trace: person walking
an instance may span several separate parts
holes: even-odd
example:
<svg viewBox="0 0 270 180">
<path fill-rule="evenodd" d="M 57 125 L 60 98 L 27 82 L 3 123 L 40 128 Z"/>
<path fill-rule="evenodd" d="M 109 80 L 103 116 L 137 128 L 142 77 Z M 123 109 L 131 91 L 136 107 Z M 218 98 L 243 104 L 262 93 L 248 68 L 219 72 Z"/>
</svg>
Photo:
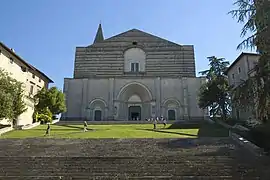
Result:
<svg viewBox="0 0 270 180">
<path fill-rule="evenodd" d="M 88 131 L 87 130 L 87 123 L 88 122 L 84 121 L 84 132 Z"/>
<path fill-rule="evenodd" d="M 46 135 L 50 136 L 50 131 L 51 127 L 50 129 L 50 123 L 47 123 L 47 127 L 46 132 L 44 136 L 48 136 Z"/>
<path fill-rule="evenodd" d="M 166 118 L 163 118 L 162 116 L 162 119 L 163 123 L 165 129 L 167 124 Z"/>
<path fill-rule="evenodd" d="M 156 117 L 153 121 L 154 129 L 156 129 L 157 121 Z"/>
</svg>

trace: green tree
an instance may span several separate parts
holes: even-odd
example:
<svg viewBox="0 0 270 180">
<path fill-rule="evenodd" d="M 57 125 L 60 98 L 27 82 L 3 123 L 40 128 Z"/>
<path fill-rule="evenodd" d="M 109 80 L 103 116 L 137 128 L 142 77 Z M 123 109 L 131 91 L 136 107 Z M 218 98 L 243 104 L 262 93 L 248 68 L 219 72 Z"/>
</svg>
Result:
<svg viewBox="0 0 270 180">
<path fill-rule="evenodd" d="M 43 108 L 45 109 L 40 109 L 39 112 L 37 111 L 34 112 L 33 117 L 35 121 L 39 121 L 43 123 L 51 122 L 52 120 L 53 115 L 52 114 L 50 110 L 48 109 L 50 108 Z"/>
<path fill-rule="evenodd" d="M 253 103 L 251 102 L 243 101 L 241 102 L 239 97 L 244 97 L 248 95 L 253 94 L 254 98 L 255 107 L 260 120 L 264 121 L 266 117 L 270 118 L 270 35 L 270 26 L 269 28 L 270 20 L 270 1 L 266 0 L 238 0 L 234 3 L 238 8 L 229 12 L 240 23 L 244 23 L 241 33 L 241 37 L 246 37 L 249 32 L 251 35 L 238 45 L 237 49 L 248 48 L 256 48 L 260 55 L 259 61 L 255 68 L 256 74 L 254 77 L 243 83 L 244 85 L 237 90 L 235 97 L 239 99 L 239 104 L 248 103 Z"/>
<path fill-rule="evenodd" d="M 224 74 L 224 73 L 226 69 L 229 64 L 230 63 L 223 58 L 218 58 L 214 56 L 210 57 L 208 57 L 210 69 L 203 71 L 200 72 L 201 75 L 205 76 L 207 80 L 205 84 L 202 85 L 199 91 L 199 100 L 198 104 L 200 108 L 209 108 L 210 110 L 210 115 L 214 116 L 216 115 L 220 115 L 222 116 L 224 120 L 226 120 L 228 115 L 230 112 L 230 96 L 229 91 L 230 87 L 229 87 L 227 78 Z"/>
<path fill-rule="evenodd" d="M 10 77 L 8 73 L 7 73 L 2 70 L 0 70 L 0 118 L 6 118 L 13 121 L 14 122 L 16 121 L 19 115 L 20 115 L 27 110 L 26 106 L 24 102 L 24 96 L 23 83 L 19 82 L 13 78 Z"/>
<path fill-rule="evenodd" d="M 49 96 L 51 100 L 51 106 L 49 107 L 51 112 L 52 112 L 53 115 L 56 115 L 66 111 L 65 98 L 64 94 L 59 90 L 55 87 L 53 87 L 49 89 L 48 93 L 50 94 Z"/>
<path fill-rule="evenodd" d="M 23 100 L 24 96 L 24 91 L 22 87 L 23 84 L 19 82 L 16 82 L 12 85 L 14 85 L 13 100 L 13 121 L 16 121 L 20 115 L 26 111 L 27 109 L 27 108 Z"/>
<path fill-rule="evenodd" d="M 59 90 L 55 87 L 52 87 L 49 89 L 48 90 L 44 88 L 39 91 L 35 96 L 36 101 L 37 103 L 35 107 L 37 113 L 42 113 L 40 112 L 47 108 L 50 110 L 50 111 L 54 116 L 64 112 L 66 111 L 65 100 L 64 94 Z"/>
</svg>

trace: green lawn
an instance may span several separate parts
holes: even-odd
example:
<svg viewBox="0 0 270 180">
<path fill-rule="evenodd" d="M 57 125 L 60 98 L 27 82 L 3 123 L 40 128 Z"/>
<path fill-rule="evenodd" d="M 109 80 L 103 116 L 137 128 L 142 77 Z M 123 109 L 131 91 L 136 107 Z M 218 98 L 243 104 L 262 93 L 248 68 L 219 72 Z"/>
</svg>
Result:
<svg viewBox="0 0 270 180">
<path fill-rule="evenodd" d="M 88 125 L 89 131 L 83 133 L 83 125 L 51 125 L 51 133 L 50 137 L 44 137 L 47 125 L 41 125 L 35 128 L 28 130 L 16 130 L 3 134 L 0 138 L 33 138 L 37 137 L 42 138 L 186 138 L 209 137 L 228 137 L 228 130 L 218 125 L 205 124 L 188 126 L 176 125 L 168 125 L 168 129 L 164 129 L 162 124 L 158 124 L 157 129 L 153 130 L 153 124 L 140 124 L 118 125 L 114 124 L 112 125 Z"/>
<path fill-rule="evenodd" d="M 57 138 L 182 138 L 180 137 L 188 138 L 186 137 L 192 138 L 196 138 L 198 134 L 198 128 L 188 129 L 162 129 L 162 125 L 158 125 L 157 130 L 153 130 L 153 125 L 149 124 L 134 124 L 130 125 L 89 125 L 88 127 L 90 130 L 86 132 L 83 132 L 83 125 L 51 125 L 51 133 L 50 137 Z M 29 130 L 15 130 L 7 133 L 1 136 L 0 138 L 27 138 L 42 137 L 43 139 L 46 129 L 47 125 L 41 125 L 37 127 Z"/>
</svg>

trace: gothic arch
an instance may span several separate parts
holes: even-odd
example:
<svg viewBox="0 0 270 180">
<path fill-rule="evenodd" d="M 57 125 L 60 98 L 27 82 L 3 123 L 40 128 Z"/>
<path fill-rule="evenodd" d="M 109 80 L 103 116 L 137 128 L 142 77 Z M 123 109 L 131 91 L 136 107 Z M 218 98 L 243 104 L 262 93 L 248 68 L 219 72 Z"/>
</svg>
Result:
<svg viewBox="0 0 270 180">
<path fill-rule="evenodd" d="M 181 102 L 180 104 L 180 100 L 179 102 L 176 98 L 167 98 L 167 99 L 163 101 L 163 106 L 165 107 L 169 105 L 174 104 L 179 108 L 182 107 Z"/>
<path fill-rule="evenodd" d="M 94 98 L 94 99 L 90 101 L 89 106 L 89 108 L 93 107 L 94 105 L 99 103 L 100 105 L 100 103 L 104 105 L 104 107 L 107 107 L 107 105 L 105 101 L 106 100 L 104 100 L 100 98 Z"/>
<path fill-rule="evenodd" d="M 92 120 L 97 120 L 99 121 L 104 120 L 106 119 L 107 109 L 107 104 L 104 99 L 98 98 L 94 98 L 96 99 L 91 100 L 88 107 L 90 111 L 89 112 L 89 119 Z"/>
<path fill-rule="evenodd" d="M 181 112 L 183 107 L 179 100 L 178 100 L 175 98 L 167 98 L 167 99 L 163 101 L 162 106 L 162 113 L 165 117 L 166 118 L 169 120 L 174 120 L 181 119 Z"/>
<path fill-rule="evenodd" d="M 139 96 L 142 101 L 151 101 L 153 96 L 152 95 L 151 91 L 143 84 L 138 82 L 132 82 L 123 86 L 120 90 L 117 96 L 117 100 L 123 101 L 127 101 L 131 96 L 135 94 L 135 95 Z"/>
</svg>

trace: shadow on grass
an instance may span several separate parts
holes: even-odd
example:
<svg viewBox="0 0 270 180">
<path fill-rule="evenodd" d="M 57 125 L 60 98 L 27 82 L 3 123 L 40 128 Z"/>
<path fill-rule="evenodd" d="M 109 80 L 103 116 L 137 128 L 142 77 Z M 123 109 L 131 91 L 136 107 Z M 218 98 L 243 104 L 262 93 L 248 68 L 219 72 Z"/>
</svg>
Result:
<svg viewBox="0 0 270 180">
<path fill-rule="evenodd" d="M 79 127 L 74 125 L 57 125 L 55 126 L 66 127 L 74 129 L 78 129 L 83 130 L 84 128 L 83 127 Z"/>
<path fill-rule="evenodd" d="M 173 124 L 167 129 L 199 129 L 198 132 L 198 137 L 228 137 L 229 135 L 229 131 L 230 130 L 226 129 L 220 125 L 216 124 L 202 123 L 189 123 L 191 124 L 177 123 L 177 122 Z"/>
<path fill-rule="evenodd" d="M 158 129 L 154 130 L 155 129 L 141 129 L 137 128 L 136 130 L 142 130 L 154 132 L 161 133 L 174 134 L 186 136 L 197 137 L 197 135 L 185 133 L 175 132 L 171 132 Z"/>
</svg>

